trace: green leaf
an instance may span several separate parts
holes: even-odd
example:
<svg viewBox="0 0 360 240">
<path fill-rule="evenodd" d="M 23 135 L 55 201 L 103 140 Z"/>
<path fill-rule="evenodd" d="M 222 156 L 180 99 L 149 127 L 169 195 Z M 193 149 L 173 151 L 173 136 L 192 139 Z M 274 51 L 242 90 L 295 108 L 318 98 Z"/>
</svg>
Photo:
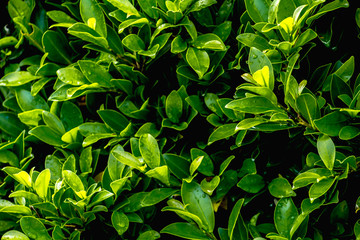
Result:
<svg viewBox="0 0 360 240">
<path fill-rule="evenodd" d="M 73 172 L 69 170 L 63 170 L 63 172 L 62 172 L 65 182 L 72 188 L 76 195 L 83 199 L 86 197 L 86 192 L 84 188 L 84 186 L 80 178 Z"/>
<path fill-rule="evenodd" d="M 190 212 L 198 216 L 201 220 L 204 225 L 203 227 L 206 231 L 211 232 L 214 230 L 215 223 L 215 219 L 213 207 L 210 197 L 205 193 L 202 190 L 200 185 L 194 182 L 188 183 L 185 181 L 183 181 L 181 189 L 181 194 L 184 205 L 187 205 L 186 209 Z"/>
<path fill-rule="evenodd" d="M 186 55 L 186 59 L 189 64 L 194 71 L 198 74 L 199 79 L 201 79 L 208 70 L 210 65 L 210 58 L 207 52 L 203 50 L 200 50 L 195 48 L 189 47 L 187 50 Z"/>
<path fill-rule="evenodd" d="M 226 49 L 226 47 L 222 40 L 215 34 L 211 33 L 209 33 L 205 34 L 199 35 L 193 43 L 193 46 L 198 49 L 212 50 L 215 51 L 225 51 Z"/>
<path fill-rule="evenodd" d="M 240 213 L 241 208 L 244 202 L 244 198 L 242 198 L 237 201 L 232 210 L 229 218 L 228 227 L 228 234 L 229 240 L 243 240 L 248 239 L 248 231 L 246 227 L 243 219 Z"/>
<path fill-rule="evenodd" d="M 146 165 L 144 166 L 140 160 L 133 155 L 127 152 L 123 151 L 113 151 L 112 153 L 115 158 L 122 163 L 129 166 L 137 169 L 143 172 L 146 167 Z"/>
<path fill-rule="evenodd" d="M 46 199 L 48 192 L 49 185 L 51 176 L 51 173 L 49 169 L 44 169 L 38 176 L 34 184 L 34 188 L 39 197 L 43 199 Z"/>
<path fill-rule="evenodd" d="M 268 0 L 245 0 L 245 4 L 247 12 L 250 17 L 255 23 L 262 22 L 267 22 L 268 20 L 268 15 L 269 9 L 271 2 Z"/>
<path fill-rule="evenodd" d="M 43 120 L 47 126 L 51 128 L 57 132 L 61 135 L 65 134 L 65 132 L 66 132 L 63 124 L 57 116 L 50 112 L 44 111 L 43 110 L 42 115 Z"/>
<path fill-rule="evenodd" d="M 360 129 L 356 127 L 352 126 L 346 126 L 342 127 L 339 133 L 339 138 L 342 140 L 350 140 L 360 135 Z"/>
<path fill-rule="evenodd" d="M 339 8 L 345 8 L 349 7 L 349 4 L 347 0 L 335 0 L 325 5 L 318 10 L 317 13 L 311 16 L 306 20 L 306 24 L 311 24 L 311 22 L 320 17 L 324 14 L 328 12 L 333 11 Z"/>
<path fill-rule="evenodd" d="M 164 184 L 168 186 L 170 186 L 170 174 L 168 166 L 165 165 L 163 166 L 156 167 L 150 170 L 145 173 L 148 177 L 157 179 L 163 183 Z"/>
<path fill-rule="evenodd" d="M 0 213 L 5 213 L 17 216 L 17 217 L 26 216 L 31 216 L 32 214 L 32 212 L 30 208 L 22 205 L 9 205 L 11 206 L 7 206 L 0 208 Z"/>
<path fill-rule="evenodd" d="M 242 33 L 236 37 L 237 40 L 243 44 L 249 47 L 253 47 L 260 50 L 260 51 L 264 51 L 272 48 L 267 39 L 264 38 L 257 34 L 251 33 Z"/>
<path fill-rule="evenodd" d="M 116 132 L 120 132 L 122 131 L 128 126 L 129 122 L 127 118 L 117 111 L 109 109 L 105 110 L 98 110 L 97 112 L 106 125 Z"/>
<path fill-rule="evenodd" d="M 268 57 L 261 51 L 255 47 L 251 47 L 250 50 L 249 56 L 248 63 L 250 69 L 250 73 L 253 75 L 258 71 L 262 69 L 266 66 L 269 68 L 269 82 L 266 86 L 273 90 L 275 81 L 274 76 L 274 72 L 272 64 Z"/>
<path fill-rule="evenodd" d="M 292 200 L 292 198 L 288 197 L 290 198 L 281 198 L 276 205 L 274 213 L 274 220 L 275 226 L 277 230 L 280 235 L 285 237 L 290 238 L 290 234 L 291 228 L 294 222 L 298 216 L 298 211 L 295 205 Z"/>
<path fill-rule="evenodd" d="M 0 86 L 5 86 L 9 87 L 20 86 L 32 81 L 36 80 L 41 78 L 41 76 L 35 76 L 30 73 L 31 72 L 23 71 L 19 71 L 15 72 L 11 72 L 7 74 L 0 79 Z"/>
<path fill-rule="evenodd" d="M 296 105 L 301 115 L 312 125 L 314 125 L 313 122 L 315 120 L 319 118 L 320 116 L 320 112 L 319 107 L 317 101 L 315 97 L 308 93 L 303 93 L 305 94 L 301 94 L 296 100 Z"/>
<path fill-rule="evenodd" d="M 60 119 L 62 122 L 64 126 L 66 131 L 68 131 L 78 126 L 83 123 L 83 119 L 81 110 L 73 103 L 69 101 L 67 101 L 62 104 L 60 112 Z"/>
<path fill-rule="evenodd" d="M 325 178 L 315 183 L 310 187 L 309 193 L 309 197 L 311 202 L 325 194 L 331 187 L 334 183 L 336 179 L 334 178 Z"/>
<path fill-rule="evenodd" d="M 145 161 L 147 165 L 151 168 L 156 168 L 160 166 L 160 155 L 161 153 L 157 142 L 155 138 L 150 134 L 145 134 L 140 137 L 139 142 L 139 148 L 141 155 Z"/>
<path fill-rule="evenodd" d="M 322 135 L 318 137 L 317 144 L 317 149 L 321 159 L 325 165 L 329 170 L 332 170 L 334 166 L 335 161 L 336 151 L 335 145 L 332 140 L 328 135 Z"/>
<path fill-rule="evenodd" d="M 32 239 L 43 240 L 49 240 L 53 239 L 51 238 L 42 222 L 36 218 L 31 216 L 25 216 L 20 219 L 20 225 L 22 230 L 26 235 Z"/>
<path fill-rule="evenodd" d="M 156 188 L 149 192 L 148 193 L 145 197 L 141 204 L 143 207 L 152 206 L 168 198 L 177 192 L 178 192 L 178 190 L 170 188 Z"/>
<path fill-rule="evenodd" d="M 70 53 L 69 47 L 67 43 L 68 41 L 63 39 L 63 37 L 60 33 L 50 30 L 49 30 L 44 33 L 42 40 L 42 43 L 46 52 L 48 53 L 48 58 L 53 61 L 57 63 L 63 64 L 67 64 L 68 65 L 72 63 L 69 51 Z"/>
<path fill-rule="evenodd" d="M 201 184 L 201 189 L 210 196 L 212 195 L 215 190 L 218 186 L 220 182 L 220 177 L 218 176 L 216 176 L 209 181 L 205 178 L 201 181 L 200 186 Z"/>
<path fill-rule="evenodd" d="M 79 162 L 79 166 L 82 173 L 90 173 L 92 172 L 92 168 L 91 168 L 93 160 L 92 152 L 92 148 L 91 146 L 82 150 L 81 154 L 80 155 Z"/>
<path fill-rule="evenodd" d="M 83 40 L 94 44 L 103 48 L 108 49 L 109 45 L 109 44 L 106 39 L 93 29 L 87 25 L 79 22 L 72 25 L 72 26 L 68 28 L 68 33 Z"/>
<path fill-rule="evenodd" d="M 261 175 L 257 174 L 246 174 L 237 184 L 237 186 L 243 190 L 250 193 L 258 193 L 261 189 L 265 187 L 265 183 L 263 178 Z"/>
<path fill-rule="evenodd" d="M 278 177 L 278 178 L 273 179 L 269 185 L 268 186 L 269 191 L 271 195 L 277 198 L 292 197 L 296 196 L 296 193 L 293 191 L 291 186 L 287 179 L 286 179 L 282 177 Z"/>
<path fill-rule="evenodd" d="M 179 179 L 181 180 L 190 176 L 189 170 L 190 165 L 189 161 L 184 158 L 181 157 L 174 154 L 163 154 L 164 159 L 171 172 Z"/>
<path fill-rule="evenodd" d="M 300 173 L 298 176 L 297 175 L 293 181 L 294 190 L 295 189 L 300 188 L 316 182 L 320 179 L 321 179 L 321 176 L 319 174 L 312 172 L 302 172 L 304 173 Z"/>
<path fill-rule="evenodd" d="M 212 159 L 209 156 L 205 151 L 196 148 L 192 148 L 190 151 L 192 161 L 198 158 L 199 157 L 203 156 L 203 158 L 201 161 L 200 167 L 199 165 L 197 169 L 200 173 L 201 173 L 207 176 L 213 176 L 214 167 Z"/>
<path fill-rule="evenodd" d="M 105 19 L 102 8 L 100 7 L 99 3 L 95 0 L 81 0 L 80 3 L 80 14 L 84 23 L 88 25 L 96 31 L 102 36 L 106 38 L 107 34 L 107 31 Z"/>
<path fill-rule="evenodd" d="M 171 122 L 175 123 L 179 123 L 183 112 L 183 101 L 181 97 L 177 91 L 173 90 L 167 97 L 166 99 L 165 106 L 165 111 L 167 116 Z"/>
<path fill-rule="evenodd" d="M 82 60 L 78 61 L 79 66 L 82 72 L 89 82 L 93 83 L 97 83 L 101 86 L 106 87 L 112 87 L 111 81 L 112 77 L 111 74 L 100 65 L 92 61 L 88 60 Z"/>
<path fill-rule="evenodd" d="M 37 194 L 23 190 L 17 190 L 19 191 L 15 191 L 10 194 L 9 193 L 9 198 L 13 198 L 11 197 L 18 198 L 25 198 L 27 200 L 37 203 L 37 202 L 41 202 L 42 200 Z"/>
<path fill-rule="evenodd" d="M 219 127 L 214 130 L 209 137 L 208 141 L 208 145 L 209 145 L 216 141 L 223 139 L 225 139 L 234 135 L 236 131 L 236 128 L 237 124 L 235 123 L 228 123 L 230 124 L 226 124 Z"/>
<path fill-rule="evenodd" d="M 175 37 L 171 43 L 171 53 L 175 54 L 180 53 L 186 50 L 187 49 L 187 45 L 186 41 L 184 41 L 180 35 L 179 35 Z"/>
<path fill-rule="evenodd" d="M 34 128 L 29 131 L 29 134 L 33 135 L 42 141 L 50 145 L 57 146 L 61 146 L 66 143 L 62 141 L 61 138 L 62 137 L 59 133 L 55 131 L 51 128 L 47 126 L 43 125 L 41 125 Z"/>
<path fill-rule="evenodd" d="M 144 42 L 138 35 L 134 34 L 128 34 L 122 41 L 123 45 L 129 49 L 130 50 L 135 52 L 143 50 L 145 50 L 145 44 Z"/>
<path fill-rule="evenodd" d="M 126 214 L 120 211 L 114 211 L 111 216 L 111 221 L 113 226 L 118 233 L 120 235 L 121 235 L 126 232 L 129 226 L 129 220 L 126 215 Z"/>
<path fill-rule="evenodd" d="M 57 10 L 53 10 L 51 11 L 47 11 L 46 14 L 49 18 L 55 22 L 60 23 L 72 23 L 70 24 L 76 23 L 76 20 L 69 16 L 69 15 L 62 11 Z"/>
<path fill-rule="evenodd" d="M 89 82 L 82 73 L 81 71 L 74 67 L 65 67 L 67 68 L 62 68 L 56 71 L 56 73 L 59 79 L 63 82 L 68 84 L 77 86 L 85 84 L 89 84 Z"/>
<path fill-rule="evenodd" d="M 129 0 L 108 0 L 111 4 L 127 14 L 127 17 L 134 15 L 139 17 L 140 15 L 136 9 L 131 3 Z"/>
<path fill-rule="evenodd" d="M 337 111 L 330 113 L 321 118 L 314 121 L 314 123 L 317 129 L 324 134 L 326 134 L 332 137 L 334 137 L 338 136 L 340 131 L 346 124 L 348 120 L 348 118 L 344 113 Z"/>
<path fill-rule="evenodd" d="M 0 129 L 11 136 L 15 137 L 19 136 L 19 135 L 26 127 L 19 119 L 16 115 L 15 113 L 9 112 L 0 112 Z"/>
<path fill-rule="evenodd" d="M 168 225 L 161 230 L 160 233 L 164 233 L 169 234 L 186 239 L 197 240 L 207 240 L 209 239 L 207 235 L 197 227 L 194 224 L 181 222 L 178 222 Z"/>
<path fill-rule="evenodd" d="M 276 111 L 280 111 L 280 109 L 269 100 L 267 98 L 260 96 L 255 96 L 253 97 L 248 97 L 234 100 L 227 104 L 225 107 L 233 110 L 247 113 L 258 114 L 271 112 Z"/>
<path fill-rule="evenodd" d="M 15 167 L 19 167 L 20 162 L 16 154 L 8 150 L 0 150 L 0 163 L 6 163 L 4 164 L 9 165 Z"/>
<path fill-rule="evenodd" d="M 19 171 L 19 172 L 11 174 L 10 176 L 12 177 L 21 184 L 23 184 L 25 187 L 30 188 L 32 187 L 32 181 L 30 176 L 27 172 L 23 171 Z"/>
<path fill-rule="evenodd" d="M 138 240 L 155 240 L 160 238 L 160 234 L 157 231 L 153 230 L 148 230 L 148 231 L 141 233 L 137 239 Z"/>
<path fill-rule="evenodd" d="M 137 1 L 143 11 L 150 17 L 154 19 L 156 19 L 158 18 L 158 14 L 156 10 L 154 9 L 157 5 L 157 1 L 155 0 L 139 0 Z"/>
<path fill-rule="evenodd" d="M 32 96 L 30 91 L 28 91 L 24 89 L 20 89 L 15 92 L 15 93 L 17 101 L 20 107 L 23 111 L 27 111 L 35 109 L 42 109 L 48 111 L 49 109 L 49 107 L 47 103 L 40 95 Z"/>
<path fill-rule="evenodd" d="M 26 235 L 21 232 L 20 232 L 16 230 L 11 230 L 4 233 L 4 234 L 1 238 L 1 240 L 30 240 Z"/>
</svg>

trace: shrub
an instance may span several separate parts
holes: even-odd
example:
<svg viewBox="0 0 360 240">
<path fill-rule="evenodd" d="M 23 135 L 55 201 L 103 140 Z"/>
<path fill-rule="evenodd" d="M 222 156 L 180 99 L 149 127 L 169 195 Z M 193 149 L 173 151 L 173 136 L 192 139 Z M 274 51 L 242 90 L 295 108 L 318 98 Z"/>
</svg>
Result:
<svg viewBox="0 0 360 240">
<path fill-rule="evenodd" d="M 9 0 L 1 15 L 8 18 L 1 24 L 0 41 L 1 58 L 0 165 L 0 232 L 3 239 L 97 239 L 94 233 L 100 233 L 107 239 L 219 239 L 224 240 L 259 239 L 360 239 L 360 224 L 357 220 L 360 203 L 359 176 L 359 149 L 360 75 L 357 76 L 355 58 L 358 52 L 360 19 L 360 10 L 346 0 L 173 0 L 80 0 L 76 1 L 54 0 Z"/>
</svg>

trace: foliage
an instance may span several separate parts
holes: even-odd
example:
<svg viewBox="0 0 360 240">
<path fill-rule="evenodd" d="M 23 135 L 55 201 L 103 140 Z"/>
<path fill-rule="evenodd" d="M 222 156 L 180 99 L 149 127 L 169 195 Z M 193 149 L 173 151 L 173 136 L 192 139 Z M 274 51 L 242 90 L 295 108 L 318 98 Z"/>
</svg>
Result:
<svg viewBox="0 0 360 240">
<path fill-rule="evenodd" d="M 360 157 L 359 147 L 360 77 L 357 73 L 358 32 L 360 27 L 360 10 L 355 7 L 356 1 L 338 0 L 169 0 L 8 0 L 1 16 L 7 16 L 7 21 L 0 26 L 1 75 L 0 144 L 0 233 L 3 239 L 95 239 L 94 228 L 108 239 L 257 239 L 360 239 L 358 174 Z"/>
</svg>

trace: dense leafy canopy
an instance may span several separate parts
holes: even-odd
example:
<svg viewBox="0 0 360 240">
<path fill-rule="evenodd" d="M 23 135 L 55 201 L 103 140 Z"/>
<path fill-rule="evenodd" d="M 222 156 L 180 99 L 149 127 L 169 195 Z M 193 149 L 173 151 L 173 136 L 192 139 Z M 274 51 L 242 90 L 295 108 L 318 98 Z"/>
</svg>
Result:
<svg viewBox="0 0 360 240">
<path fill-rule="evenodd" d="M 7 18 L 0 23 L 0 165 L 0 239 L 81 240 L 97 239 L 93 231 L 99 232 L 108 239 L 219 239 L 223 240 L 262 239 L 290 240 L 307 239 L 360 239 L 360 223 L 357 211 L 360 207 L 359 172 L 360 153 L 359 148 L 360 76 L 358 71 L 360 12 L 355 1 L 339 0 L 223 0 L 3 0 L 2 16 Z"/>
</svg>

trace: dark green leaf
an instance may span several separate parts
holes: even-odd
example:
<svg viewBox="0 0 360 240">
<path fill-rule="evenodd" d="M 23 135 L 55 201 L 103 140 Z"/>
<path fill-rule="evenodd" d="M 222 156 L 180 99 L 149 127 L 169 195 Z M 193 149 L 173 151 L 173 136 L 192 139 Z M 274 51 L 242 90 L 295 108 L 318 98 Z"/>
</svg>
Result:
<svg viewBox="0 0 360 240">
<path fill-rule="evenodd" d="M 161 230 L 161 233 L 164 233 L 187 239 L 202 240 L 208 240 L 208 239 L 207 235 L 193 224 L 189 223 L 179 222 L 175 223 L 173 223 L 165 227 Z"/>
<path fill-rule="evenodd" d="M 234 100 L 227 104 L 225 107 L 233 110 L 247 113 L 258 114 L 271 112 L 276 111 L 280 111 L 280 109 L 269 100 L 267 98 L 259 96 L 253 96 L 255 97 L 250 97 Z"/>
<path fill-rule="evenodd" d="M 259 51 L 264 51 L 269 49 L 272 48 L 271 46 L 266 39 L 256 34 L 250 33 L 245 33 L 238 35 L 236 38 L 238 41 L 249 47 L 256 47 L 254 48 L 261 50 Z"/>
<path fill-rule="evenodd" d="M 345 126 L 346 126 L 346 122 L 348 121 L 348 117 L 344 113 L 337 111 L 330 113 L 321 118 L 314 121 L 314 123 L 317 129 L 324 134 L 326 134 L 332 137 L 334 137 L 338 136 L 341 129 Z"/>
<path fill-rule="evenodd" d="M 112 85 L 110 81 L 112 78 L 111 74 L 107 71 L 100 65 L 92 61 L 86 60 L 81 60 L 79 61 L 78 62 L 79 66 L 82 72 L 89 81 L 89 82 L 93 83 L 97 83 L 102 86 L 105 87 L 112 87 Z"/>
<path fill-rule="evenodd" d="M 61 64 L 71 64 L 72 62 L 71 60 L 69 47 L 66 40 L 63 40 L 63 36 L 57 32 L 50 30 L 49 30 L 44 33 L 42 40 L 42 43 L 46 52 L 48 53 L 48 58 L 51 60 Z"/>
<path fill-rule="evenodd" d="M 275 226 L 279 234 L 285 237 L 289 238 L 290 236 L 290 231 L 292 226 L 294 222 L 298 216 L 298 211 L 296 207 L 291 198 L 281 198 L 276 205 L 274 215 L 274 220 Z"/>
<path fill-rule="evenodd" d="M 145 50 L 145 44 L 144 42 L 138 35 L 134 34 L 129 34 L 131 35 L 127 35 L 122 41 L 123 45 L 129 49 L 129 50 L 137 52 L 138 51 Z"/>
<path fill-rule="evenodd" d="M 228 227 L 228 234 L 229 240 L 243 240 L 248 239 L 248 232 L 242 217 L 240 213 L 241 208 L 244 202 L 244 198 L 242 198 L 237 201 L 232 210 L 229 218 Z"/>
<path fill-rule="evenodd" d="M 208 70 L 208 69 L 210 65 L 210 60 L 209 56 L 207 52 L 203 50 L 199 50 L 195 48 L 189 47 L 186 53 L 186 59 L 189 64 L 193 70 L 197 73 L 199 78 L 201 79 Z"/>
<path fill-rule="evenodd" d="M 203 226 L 206 231 L 211 232 L 214 230 L 215 223 L 215 219 L 213 207 L 210 197 L 205 193 L 202 190 L 200 185 L 194 182 L 188 183 L 185 181 L 183 181 L 181 189 L 181 194 L 183 202 L 187 207 L 186 209 L 190 212 L 198 216 L 201 220 L 204 226 Z"/>
<path fill-rule="evenodd" d="M 305 94 L 301 94 L 296 100 L 296 105 L 299 111 L 304 118 L 312 125 L 313 125 L 313 121 L 319 118 L 320 116 L 320 112 L 319 107 L 317 101 L 315 97 L 308 93 L 303 93 Z"/>
<path fill-rule="evenodd" d="M 265 187 L 265 183 L 263 178 L 261 175 L 257 174 L 246 174 L 237 184 L 237 186 L 243 190 L 250 193 L 258 193 L 261 189 Z"/>
<path fill-rule="evenodd" d="M 262 22 L 267 22 L 269 9 L 271 2 L 268 0 L 245 0 L 245 4 L 247 12 L 250 17 L 255 23 Z"/>
</svg>

